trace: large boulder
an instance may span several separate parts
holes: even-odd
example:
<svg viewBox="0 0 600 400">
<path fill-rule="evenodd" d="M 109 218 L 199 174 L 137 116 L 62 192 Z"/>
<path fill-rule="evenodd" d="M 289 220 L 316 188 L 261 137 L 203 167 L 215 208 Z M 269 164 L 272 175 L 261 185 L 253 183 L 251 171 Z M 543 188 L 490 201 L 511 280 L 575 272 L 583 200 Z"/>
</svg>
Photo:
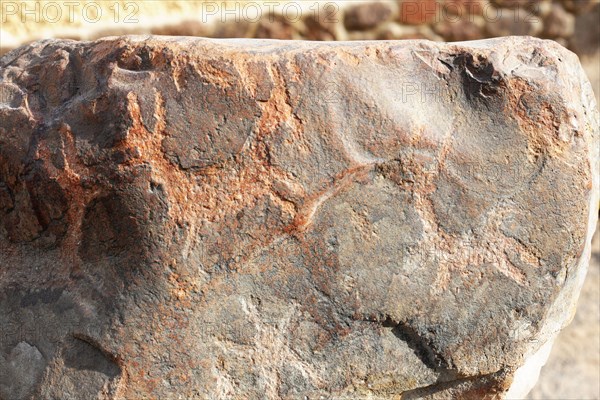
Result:
<svg viewBox="0 0 600 400">
<path fill-rule="evenodd" d="M 553 42 L 519 37 L 450 44 L 423 41 L 330 43 L 154 37 L 114 37 L 93 42 L 41 41 L 8 53 L 0 61 L 0 399 L 285 399 L 502 398 L 512 385 L 513 395 L 572 314 L 587 266 L 598 203 L 598 115 L 592 91 L 575 55 Z"/>
</svg>

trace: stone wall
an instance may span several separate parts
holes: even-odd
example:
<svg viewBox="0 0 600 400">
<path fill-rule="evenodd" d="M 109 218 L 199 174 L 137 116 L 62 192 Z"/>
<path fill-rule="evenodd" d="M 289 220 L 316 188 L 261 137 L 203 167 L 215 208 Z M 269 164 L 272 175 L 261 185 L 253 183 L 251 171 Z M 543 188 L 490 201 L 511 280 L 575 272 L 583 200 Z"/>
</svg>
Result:
<svg viewBox="0 0 600 400">
<path fill-rule="evenodd" d="M 189 19 L 183 23 L 152 28 L 151 33 L 181 35 L 200 35 L 214 37 L 242 37 L 323 40 L 408 39 L 427 39 L 439 41 L 461 41 L 511 35 L 529 35 L 554 40 L 577 52 L 587 53 L 596 51 L 598 44 L 598 36 L 593 34 L 598 24 L 592 24 L 600 9 L 600 2 L 592 0 L 564 0 L 556 2 L 549 0 L 406 0 L 402 1 L 352 2 L 341 4 L 323 3 L 318 13 L 313 7 L 299 19 L 290 7 L 280 13 L 263 15 L 255 24 L 252 17 L 244 18 L 244 11 L 241 7 L 242 21 L 226 28 L 228 17 L 224 16 L 216 24 L 202 24 L 200 20 Z"/>
</svg>

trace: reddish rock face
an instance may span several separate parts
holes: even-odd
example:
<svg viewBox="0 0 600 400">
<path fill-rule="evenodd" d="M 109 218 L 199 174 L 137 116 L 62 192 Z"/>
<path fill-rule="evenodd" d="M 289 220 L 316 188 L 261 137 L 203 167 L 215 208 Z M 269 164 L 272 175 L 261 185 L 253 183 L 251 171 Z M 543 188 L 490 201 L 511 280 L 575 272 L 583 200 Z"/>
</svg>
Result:
<svg viewBox="0 0 600 400">
<path fill-rule="evenodd" d="M 0 398 L 228 399 L 331 398 L 503 397 L 516 370 L 567 322 L 586 268 L 598 197 L 598 118 L 591 89 L 574 55 L 553 42 L 521 37 L 459 44 L 438 44 L 424 41 L 336 43 L 124 37 L 90 42 L 44 41 L 8 53 L 0 62 L 0 321 L 4 329 L 0 346 Z"/>
</svg>

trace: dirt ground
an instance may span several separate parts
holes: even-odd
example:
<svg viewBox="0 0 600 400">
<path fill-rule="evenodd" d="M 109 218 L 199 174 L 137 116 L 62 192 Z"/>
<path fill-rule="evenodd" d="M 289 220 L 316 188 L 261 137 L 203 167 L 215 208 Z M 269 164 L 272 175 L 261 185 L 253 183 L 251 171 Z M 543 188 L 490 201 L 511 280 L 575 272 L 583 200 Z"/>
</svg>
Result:
<svg viewBox="0 0 600 400">
<path fill-rule="evenodd" d="M 547 363 L 542 369 L 538 383 L 530 393 L 527 399 L 546 400 L 555 399 L 568 400 L 600 399 L 600 229 L 598 229 L 593 240 L 593 252 L 589 270 L 582 291 L 575 316 L 571 324 L 560 334 L 555 343 Z"/>
</svg>

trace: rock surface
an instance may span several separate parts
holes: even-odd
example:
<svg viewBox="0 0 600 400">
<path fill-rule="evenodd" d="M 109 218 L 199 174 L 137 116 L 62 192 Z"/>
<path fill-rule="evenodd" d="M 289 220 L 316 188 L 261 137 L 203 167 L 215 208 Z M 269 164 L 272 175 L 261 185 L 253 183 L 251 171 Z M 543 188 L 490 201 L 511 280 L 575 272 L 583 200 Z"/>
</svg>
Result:
<svg viewBox="0 0 600 400">
<path fill-rule="evenodd" d="M 570 320 L 589 259 L 598 198 L 598 115 L 592 91 L 575 55 L 551 41 L 517 37 L 446 45 L 424 41 L 390 42 L 318 43 L 124 36 L 92 42 L 44 41 L 10 52 L 0 59 L 0 314 L 0 399 L 179 398 L 243 399 L 502 398 L 526 363 Z"/>
<path fill-rule="evenodd" d="M 600 322 L 598 317 L 600 313 L 600 231 L 599 226 L 592 242 L 592 258 L 586 278 L 579 299 L 576 313 L 572 323 L 563 330 L 555 342 L 548 360 L 542 370 L 537 384 L 526 399 L 535 400 L 593 399 L 600 397 L 600 382 L 597 378 L 600 374 Z"/>
</svg>

